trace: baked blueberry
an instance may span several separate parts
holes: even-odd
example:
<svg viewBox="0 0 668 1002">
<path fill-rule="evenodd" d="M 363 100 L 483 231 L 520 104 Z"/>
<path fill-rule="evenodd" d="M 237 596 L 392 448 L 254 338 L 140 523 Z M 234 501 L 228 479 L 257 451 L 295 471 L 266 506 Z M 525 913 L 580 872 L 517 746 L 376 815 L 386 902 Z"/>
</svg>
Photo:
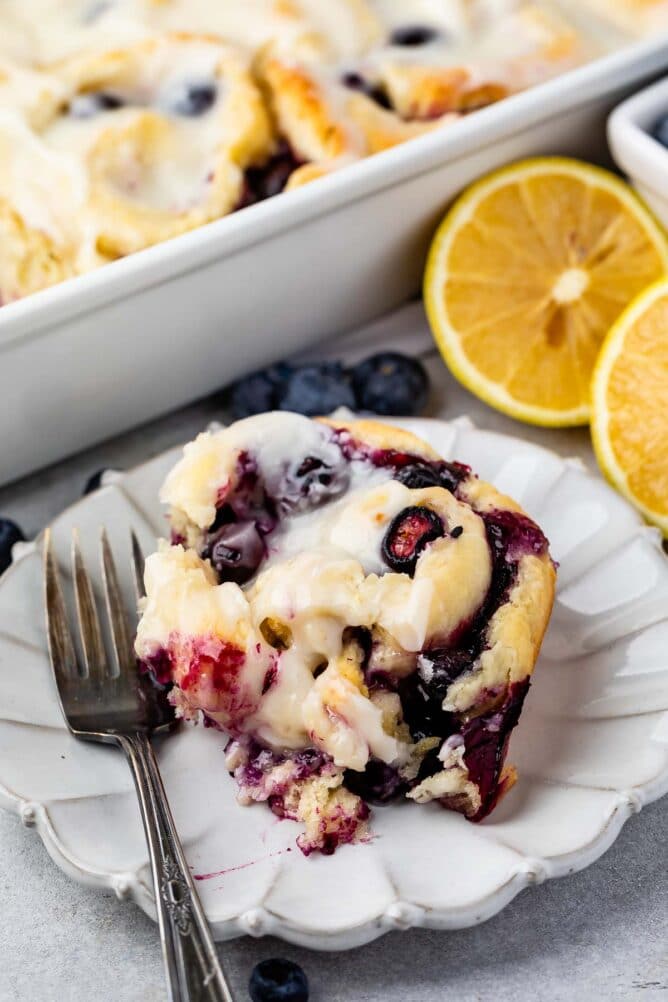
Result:
<svg viewBox="0 0 668 1002">
<path fill-rule="evenodd" d="M 207 82 L 191 82 L 183 85 L 170 95 L 169 106 L 172 112 L 183 117 L 198 117 L 208 112 L 215 102 L 217 97 L 217 89 L 215 84 Z"/>
<path fill-rule="evenodd" d="M 400 468 L 396 474 L 395 479 L 411 489 L 423 489 L 441 485 L 437 468 L 433 465 L 416 461 Z"/>
<path fill-rule="evenodd" d="M 221 580 L 233 581 L 239 584 L 244 583 L 255 573 L 265 554 L 264 544 L 254 522 L 250 521 L 225 523 L 211 535 L 202 555 L 210 560 Z"/>
<path fill-rule="evenodd" d="M 404 509 L 393 519 L 383 539 L 382 550 L 384 559 L 393 570 L 402 573 L 413 574 L 419 556 L 429 542 L 444 536 L 445 529 L 441 518 L 429 508 L 421 506 L 412 506 Z"/>
<path fill-rule="evenodd" d="M 278 364 L 256 372 L 252 373 L 233 384 L 229 394 L 229 406 L 234 418 L 239 419 L 272 410 L 277 407 L 279 396 L 287 380 L 293 371 L 292 367 L 286 364 Z"/>
<path fill-rule="evenodd" d="M 280 958 L 264 960 L 257 964 L 253 970 L 249 984 L 249 992 L 252 1002 L 308 1002 L 309 991 L 307 978 L 302 968 L 294 962 Z"/>
<path fill-rule="evenodd" d="M 655 124 L 652 130 L 652 134 L 655 139 L 665 147 L 668 148 L 668 114 L 661 117 Z"/>
<path fill-rule="evenodd" d="M 125 101 L 117 94 L 107 91 L 98 91 L 78 95 L 72 100 L 69 106 L 70 115 L 76 118 L 89 118 L 101 112 L 116 110 L 125 106 Z"/>
<path fill-rule="evenodd" d="M 11 551 L 14 544 L 25 539 L 23 532 L 13 520 L 6 518 L 0 518 L 0 574 L 9 567 L 12 561 Z"/>
<path fill-rule="evenodd" d="M 439 32 L 435 29 L 431 27 L 422 25 L 408 25 L 397 28 L 393 31 L 390 37 L 391 44 L 398 46 L 415 47 L 427 44 L 439 37 Z"/>
<path fill-rule="evenodd" d="M 351 71 L 343 74 L 341 78 L 343 85 L 350 89 L 358 91 L 368 97 L 382 107 L 387 109 L 391 109 L 391 103 L 386 91 L 380 84 L 372 82 L 357 72 Z"/>
<path fill-rule="evenodd" d="M 299 160 L 287 143 L 283 142 L 265 164 L 257 167 L 251 167 L 246 170 L 245 175 L 244 191 L 239 207 L 246 207 L 273 196 L 283 191 L 291 174 L 303 161 Z"/>
<path fill-rule="evenodd" d="M 297 368 L 287 380 L 284 392 L 279 399 L 279 409 L 296 412 L 308 416 L 325 415 L 340 407 L 356 408 L 356 399 L 348 375 L 340 363 L 327 362 L 320 365 L 309 365 Z"/>
<path fill-rule="evenodd" d="M 316 456 L 306 456 L 298 465 L 287 470 L 281 488 L 281 496 L 278 502 L 279 510 L 292 513 L 314 507 L 326 500 L 342 493 L 347 489 L 349 482 L 349 474 L 346 466 L 342 464 L 336 467 L 331 466 Z"/>
<path fill-rule="evenodd" d="M 450 685 L 466 671 L 470 669 L 478 653 L 472 648 L 454 649 L 435 649 L 424 652 L 418 659 L 418 672 L 425 688 L 431 697 L 443 700 Z"/>
<path fill-rule="evenodd" d="M 109 468 L 101 468 L 92 474 L 88 479 L 85 484 L 83 492 L 83 496 L 85 496 L 96 491 L 102 487 L 105 474 L 119 472 Z"/>
<path fill-rule="evenodd" d="M 422 364 L 417 360 L 396 352 L 383 352 L 367 358 L 352 369 L 351 378 L 358 405 L 361 409 L 384 415 L 417 415 L 423 410 L 427 400 L 429 385 L 428 376 Z"/>
</svg>

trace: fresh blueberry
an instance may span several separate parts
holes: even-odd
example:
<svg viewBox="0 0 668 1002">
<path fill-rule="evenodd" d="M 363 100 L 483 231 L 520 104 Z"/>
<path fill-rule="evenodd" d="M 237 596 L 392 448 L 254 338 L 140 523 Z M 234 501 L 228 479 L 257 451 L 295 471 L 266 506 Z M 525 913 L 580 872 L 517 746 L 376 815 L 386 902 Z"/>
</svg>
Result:
<svg viewBox="0 0 668 1002">
<path fill-rule="evenodd" d="M 288 960 L 278 958 L 263 961 L 257 964 L 253 970 L 249 984 L 249 992 L 252 1002 L 308 1002 L 309 993 L 307 977 L 301 967 L 295 963 Z"/>
<path fill-rule="evenodd" d="M 388 95 L 382 85 L 372 82 L 357 72 L 351 71 L 343 74 L 341 78 L 342 84 L 350 89 L 358 91 L 374 101 L 383 108 L 390 109 L 391 105 Z"/>
<path fill-rule="evenodd" d="M 229 405 L 233 418 L 240 419 L 277 408 L 280 393 L 293 371 L 292 367 L 285 364 L 277 364 L 266 369 L 255 372 L 239 380 L 230 389 Z"/>
<path fill-rule="evenodd" d="M 103 111 L 110 111 L 122 108 L 125 104 L 124 100 L 118 95 L 107 91 L 97 91 L 78 95 L 70 102 L 69 111 L 73 117 L 82 119 L 91 117 Z"/>
<path fill-rule="evenodd" d="M 102 468 L 93 473 L 86 482 L 83 492 L 83 497 L 100 489 L 103 485 L 104 474 L 118 472 L 107 468 Z"/>
<path fill-rule="evenodd" d="M 661 117 L 655 124 L 652 130 L 652 134 L 655 139 L 665 147 L 668 148 L 668 114 Z"/>
<path fill-rule="evenodd" d="M 382 542 L 382 553 L 387 564 L 394 570 L 401 573 L 412 574 L 422 551 L 429 542 L 444 536 L 445 530 L 442 520 L 433 510 L 422 506 L 412 506 L 404 509 L 391 521 Z"/>
<path fill-rule="evenodd" d="M 215 102 L 217 97 L 217 89 L 214 84 L 207 82 L 193 82 L 181 86 L 169 99 L 170 111 L 180 116 L 187 117 L 198 117 L 208 112 Z"/>
<path fill-rule="evenodd" d="M 356 401 L 349 377 L 340 363 L 328 362 L 320 365 L 307 365 L 296 369 L 287 381 L 284 392 L 279 399 L 279 409 L 303 414 L 308 416 L 325 415 L 340 407 L 356 408 Z"/>
<path fill-rule="evenodd" d="M 210 536 L 202 555 L 210 560 L 212 565 L 222 580 L 231 581 L 242 584 L 251 578 L 262 561 L 265 553 L 264 543 L 253 521 L 226 523 Z"/>
<path fill-rule="evenodd" d="M 439 36 L 439 32 L 432 27 L 419 25 L 408 25 L 395 29 L 390 36 L 390 44 L 398 46 L 415 47 L 427 44 L 435 40 Z"/>
<path fill-rule="evenodd" d="M 366 359 L 353 368 L 351 378 L 358 405 L 361 409 L 384 415 L 417 415 L 423 410 L 427 400 L 429 385 L 428 376 L 422 364 L 417 360 L 396 352 L 383 352 Z"/>
<path fill-rule="evenodd" d="M 25 537 L 22 531 L 16 523 L 7 518 L 0 518 L 0 574 L 4 572 L 10 565 L 12 561 L 11 551 L 15 543 L 25 540 Z"/>
</svg>

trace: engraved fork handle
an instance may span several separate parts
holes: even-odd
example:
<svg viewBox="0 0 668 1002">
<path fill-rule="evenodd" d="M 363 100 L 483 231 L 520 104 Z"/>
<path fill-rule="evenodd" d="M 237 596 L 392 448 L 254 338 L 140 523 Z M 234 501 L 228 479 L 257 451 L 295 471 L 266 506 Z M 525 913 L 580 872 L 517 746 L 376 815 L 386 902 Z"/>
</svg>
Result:
<svg viewBox="0 0 668 1002">
<path fill-rule="evenodd" d="M 138 794 L 141 814 L 149 851 L 160 934 L 170 1002 L 233 1002 L 233 998 L 220 964 L 213 939 L 177 833 L 152 746 L 146 734 L 120 735 L 118 739 L 130 765 Z"/>
</svg>

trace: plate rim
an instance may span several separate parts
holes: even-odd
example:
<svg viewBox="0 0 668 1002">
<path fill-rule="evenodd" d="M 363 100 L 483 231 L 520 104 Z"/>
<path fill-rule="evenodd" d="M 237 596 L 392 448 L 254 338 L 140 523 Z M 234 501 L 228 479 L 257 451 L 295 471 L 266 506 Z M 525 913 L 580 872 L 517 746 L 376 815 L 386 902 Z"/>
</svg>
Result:
<svg viewBox="0 0 668 1002">
<path fill-rule="evenodd" d="M 378 914 L 355 925 L 332 931 L 317 929 L 275 913 L 263 906 L 246 909 L 242 914 L 212 923 L 215 939 L 224 940 L 247 934 L 256 937 L 273 935 L 293 944 L 323 951 L 334 951 L 362 946 L 391 931 L 422 927 L 440 930 L 454 930 L 474 926 L 496 915 L 524 889 L 550 879 L 573 874 L 596 862 L 615 842 L 627 820 L 647 805 L 668 794 L 668 758 L 664 769 L 647 781 L 616 792 L 617 796 L 599 832 L 590 842 L 576 850 L 544 859 L 525 856 L 505 882 L 497 885 L 475 903 L 436 909 L 396 900 Z M 83 885 L 113 892 L 119 900 L 133 900 L 151 919 L 156 920 L 152 888 L 142 879 L 141 868 L 131 871 L 112 871 L 94 868 L 79 860 L 58 836 L 45 803 L 27 798 L 8 788 L 0 780 L 0 807 L 18 816 L 26 828 L 35 828 L 50 857 L 63 872 Z M 547 447 L 507 433 L 476 426 L 466 415 L 452 420 L 438 418 L 382 419 L 386 424 L 408 424 L 413 428 L 438 426 L 476 432 L 520 444 L 531 451 L 542 453 L 566 467 L 576 468 L 603 486 L 612 498 L 626 507 L 635 518 L 637 529 L 661 551 L 661 533 L 646 524 L 638 512 L 601 477 L 579 460 L 566 457 Z M 39 553 L 44 534 L 43 528 L 31 542 L 20 544 L 19 552 L 8 569 L 0 577 L 0 595 L 24 561 Z M 123 483 L 183 446 L 175 445 L 120 473 L 116 473 L 108 486 L 123 491 Z M 54 522 L 89 502 L 85 494 L 53 517 Z"/>
</svg>

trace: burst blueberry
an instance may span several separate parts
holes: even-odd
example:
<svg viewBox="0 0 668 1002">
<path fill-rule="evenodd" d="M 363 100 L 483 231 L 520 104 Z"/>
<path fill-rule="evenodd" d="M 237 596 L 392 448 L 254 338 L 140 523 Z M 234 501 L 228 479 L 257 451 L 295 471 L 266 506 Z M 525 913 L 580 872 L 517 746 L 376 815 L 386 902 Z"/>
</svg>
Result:
<svg viewBox="0 0 668 1002">
<path fill-rule="evenodd" d="M 319 365 L 308 365 L 296 369 L 288 379 L 284 391 L 279 400 L 279 409 L 296 412 L 308 416 L 326 415 L 340 407 L 356 408 L 356 401 L 349 377 L 341 364 L 336 362 L 329 362 Z"/>
<path fill-rule="evenodd" d="M 6 518 L 0 518 L 0 574 L 6 570 L 10 565 L 12 561 L 12 548 L 16 542 L 25 541 L 25 537 L 19 526 L 13 520 Z"/>
<path fill-rule="evenodd" d="M 444 536 L 445 530 L 443 522 L 435 512 L 425 506 L 412 506 L 404 509 L 392 520 L 382 541 L 382 553 L 387 564 L 394 570 L 400 573 L 413 574 L 420 554 L 429 543 Z"/>
<path fill-rule="evenodd" d="M 309 994 L 308 981 L 302 968 L 294 962 L 285 959 L 277 958 L 263 961 L 257 964 L 253 970 L 249 984 L 249 992 L 252 1002 L 308 1002 Z"/>
<path fill-rule="evenodd" d="M 396 352 L 383 352 L 370 357 L 354 367 L 351 373 L 351 379 L 358 405 L 362 409 L 382 415 L 417 415 L 424 409 L 428 395 L 429 383 L 427 374 L 423 366 L 418 360 Z"/>
</svg>

